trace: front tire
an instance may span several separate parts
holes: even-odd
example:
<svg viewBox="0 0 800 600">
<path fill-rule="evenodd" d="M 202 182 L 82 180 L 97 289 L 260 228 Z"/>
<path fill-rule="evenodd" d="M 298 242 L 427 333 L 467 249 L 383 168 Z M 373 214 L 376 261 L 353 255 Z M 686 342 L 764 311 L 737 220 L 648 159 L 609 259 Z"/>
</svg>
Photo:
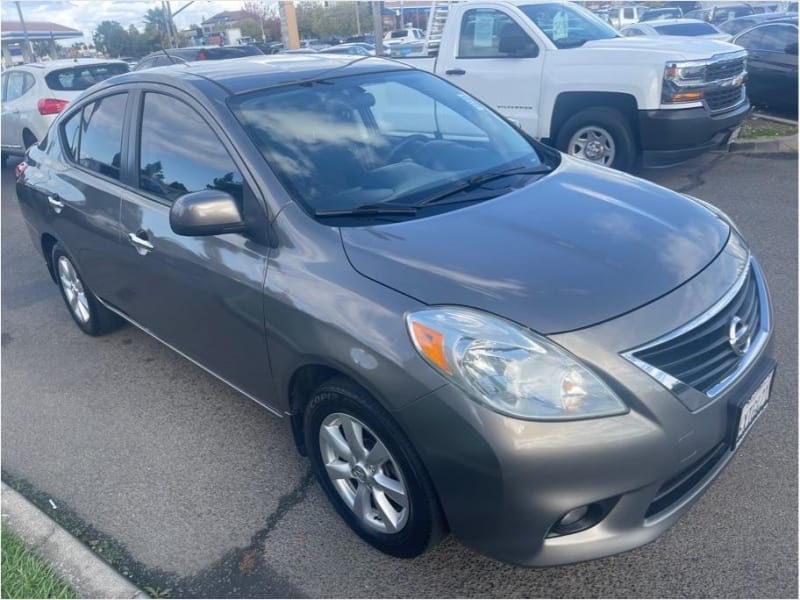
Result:
<svg viewBox="0 0 800 600">
<path fill-rule="evenodd" d="M 345 378 L 334 378 L 324 383 L 314 392 L 305 412 L 304 421 L 305 438 L 313 469 L 321 486 L 338 513 L 360 537 L 382 552 L 396 557 L 407 558 L 418 556 L 440 541 L 445 532 L 444 519 L 430 478 L 409 441 L 384 409 L 364 390 Z"/>
<path fill-rule="evenodd" d="M 627 118 L 617 110 L 603 107 L 586 109 L 581 111 L 566 121 L 559 131 L 556 140 L 556 147 L 567 154 L 590 162 L 624 171 L 630 170 L 636 158 L 637 151 L 633 133 Z"/>
<path fill-rule="evenodd" d="M 58 285 L 63 299 L 74 321 L 83 332 L 92 336 L 99 336 L 119 328 L 123 322 L 121 318 L 102 305 L 84 282 L 73 261 L 60 244 L 56 243 L 52 250 L 52 263 Z"/>
</svg>

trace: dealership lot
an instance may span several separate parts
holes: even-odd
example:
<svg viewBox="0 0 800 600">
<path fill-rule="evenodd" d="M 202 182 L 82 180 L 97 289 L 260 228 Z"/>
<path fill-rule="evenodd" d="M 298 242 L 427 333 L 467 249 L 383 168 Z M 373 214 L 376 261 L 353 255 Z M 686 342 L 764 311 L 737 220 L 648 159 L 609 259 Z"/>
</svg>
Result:
<svg viewBox="0 0 800 600">
<path fill-rule="evenodd" d="M 2 430 L 3 476 L 75 530 L 139 584 L 177 596 L 635 596 L 783 597 L 797 594 L 797 156 L 710 154 L 675 168 L 642 173 L 653 181 L 710 201 L 732 215 L 751 244 L 766 273 L 772 291 L 776 323 L 775 352 L 781 363 L 770 406 L 731 465 L 683 520 L 660 540 L 637 551 L 595 562 L 539 571 L 515 568 L 480 557 L 451 539 L 420 559 L 404 562 L 381 555 L 359 540 L 337 517 L 310 476 L 307 461 L 296 454 L 287 424 L 275 418 L 131 326 L 102 339 L 90 339 L 75 328 L 30 241 L 17 208 L 10 169 L 2 172 L 2 360 L 3 376 Z"/>
</svg>

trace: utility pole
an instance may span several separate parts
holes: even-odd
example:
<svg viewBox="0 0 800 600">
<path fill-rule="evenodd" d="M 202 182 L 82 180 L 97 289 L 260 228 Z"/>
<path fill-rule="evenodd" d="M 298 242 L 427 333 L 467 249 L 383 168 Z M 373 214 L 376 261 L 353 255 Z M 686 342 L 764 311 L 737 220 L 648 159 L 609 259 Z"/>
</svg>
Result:
<svg viewBox="0 0 800 600">
<path fill-rule="evenodd" d="M 31 60 L 33 57 L 33 50 L 30 42 L 26 25 L 23 16 L 19 0 L 15 2 L 16 5 L 20 21 L 23 31 L 25 46 L 25 51 L 23 54 L 23 61 L 25 57 L 26 52 Z"/>
<path fill-rule="evenodd" d="M 361 35 L 360 11 L 361 2 L 356 1 L 358 2 L 354 2 L 356 15 L 357 35 Z"/>
<path fill-rule="evenodd" d="M 167 36 L 169 48 L 173 48 L 172 28 L 171 17 L 168 7 L 168 2 L 162 1 L 162 14 L 166 28 L 167 32 Z"/>
<path fill-rule="evenodd" d="M 376 55 L 380 56 L 383 55 L 383 45 L 382 41 L 383 37 L 382 18 L 382 8 L 383 2 L 379 1 L 372 1 L 372 10 L 374 34 L 375 38 L 375 47 Z"/>
</svg>

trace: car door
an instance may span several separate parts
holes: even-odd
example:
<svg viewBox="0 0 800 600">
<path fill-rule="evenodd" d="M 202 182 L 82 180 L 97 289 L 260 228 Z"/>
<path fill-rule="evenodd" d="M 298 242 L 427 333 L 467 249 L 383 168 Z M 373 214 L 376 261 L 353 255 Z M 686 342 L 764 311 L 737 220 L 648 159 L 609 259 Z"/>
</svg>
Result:
<svg viewBox="0 0 800 600">
<path fill-rule="evenodd" d="M 268 404 L 271 380 L 267 355 L 263 308 L 263 290 L 269 250 L 265 235 L 268 224 L 264 207 L 256 197 L 225 136 L 206 111 L 186 95 L 171 88 L 146 90 L 137 97 L 137 118 L 131 126 L 135 149 L 130 165 L 129 186 L 123 194 L 120 221 L 123 233 L 116 260 L 121 274 L 111 300 L 114 306 L 156 337 L 259 402 Z M 257 223 L 250 234 L 235 233 L 215 236 L 187 237 L 173 233 L 168 219 L 173 200 L 186 193 L 212 188 L 226 191 L 236 199 L 248 222 Z"/>
<path fill-rule="evenodd" d="M 31 117 L 26 111 L 36 111 L 36 102 L 33 91 L 35 80 L 31 74 L 21 70 L 15 70 L 2 74 L 2 134 L 2 146 L 7 149 L 17 151 L 25 150 L 22 133 L 24 124 Z"/>
<path fill-rule="evenodd" d="M 440 54 L 437 63 L 438 74 L 472 94 L 505 116 L 514 120 L 526 131 L 535 136 L 538 131 L 538 113 L 543 61 L 544 57 L 530 32 L 525 29 L 529 25 L 526 18 L 524 28 L 511 14 L 494 7 L 483 7 L 479 4 L 464 11 L 460 25 L 460 34 L 452 54 Z M 507 51 L 512 44 L 518 49 L 514 52 Z"/>
<path fill-rule="evenodd" d="M 786 52 L 791 49 L 791 44 L 797 42 L 797 29 L 789 24 L 765 24 L 752 29 L 739 37 L 736 43 L 748 50 L 748 69 L 747 90 L 752 101 L 760 103 L 785 104 L 797 83 L 797 55 Z"/>
<path fill-rule="evenodd" d="M 124 125 L 128 96 L 128 92 L 114 92 L 82 104 L 67 114 L 57 127 L 62 152 L 42 167 L 47 170 L 47 176 L 31 182 L 40 206 L 44 206 L 50 226 L 58 239 L 72 257 L 84 280 L 93 292 L 101 298 L 107 297 L 114 281 L 120 277 L 116 267 L 109 258 L 118 246 L 120 199 L 120 169 L 124 156 Z"/>
</svg>

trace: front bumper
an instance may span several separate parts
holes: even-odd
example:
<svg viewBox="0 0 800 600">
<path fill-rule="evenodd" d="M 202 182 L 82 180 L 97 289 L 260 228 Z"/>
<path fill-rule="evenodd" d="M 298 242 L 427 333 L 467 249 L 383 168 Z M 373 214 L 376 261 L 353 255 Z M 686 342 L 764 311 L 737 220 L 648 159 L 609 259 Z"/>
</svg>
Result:
<svg viewBox="0 0 800 600">
<path fill-rule="evenodd" d="M 762 347 L 749 366 L 732 385 L 697 410 L 691 411 L 675 394 L 620 355 L 622 351 L 685 321 L 718 299 L 725 283 L 730 284 L 735 257 L 723 255 L 684 286 L 642 309 L 587 330 L 551 336 L 564 347 L 587 361 L 631 408 L 627 415 L 567 422 L 534 422 L 505 417 L 473 402 L 452 386 L 443 387 L 394 414 L 416 447 L 431 476 L 453 535 L 488 556 L 520 565 L 541 567 L 589 560 L 633 549 L 656 539 L 680 518 L 733 457 L 731 406 L 747 399 L 776 365 L 771 356 L 771 341 Z M 552 536 L 554 524 L 570 510 L 595 503 L 604 507 L 604 516 L 596 525 L 576 533 Z"/>
<path fill-rule="evenodd" d="M 669 110 L 665 109 L 639 111 L 639 128 L 643 162 L 645 166 L 654 167 L 675 164 L 689 159 L 727 143 L 732 134 L 746 117 L 750 109 L 750 103 L 746 100 L 732 109 L 714 116 L 706 107 Z"/>
</svg>

